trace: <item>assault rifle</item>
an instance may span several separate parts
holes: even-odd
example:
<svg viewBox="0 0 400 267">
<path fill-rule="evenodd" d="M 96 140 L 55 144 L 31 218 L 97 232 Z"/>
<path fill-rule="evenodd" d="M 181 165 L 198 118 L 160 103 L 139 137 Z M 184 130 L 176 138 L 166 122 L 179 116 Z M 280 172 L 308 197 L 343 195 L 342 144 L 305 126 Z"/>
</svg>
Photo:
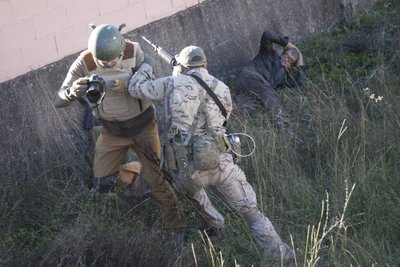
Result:
<svg viewBox="0 0 400 267">
<path fill-rule="evenodd" d="M 141 36 L 143 40 L 144 40 L 154 48 L 156 55 L 160 55 L 159 56 L 170 65 L 174 67 L 179 65 L 174 55 L 170 52 L 164 48 L 161 47 L 153 43 L 145 37 L 143 36 Z"/>
<path fill-rule="evenodd" d="M 173 173 L 163 168 L 161 160 L 154 154 L 152 154 L 147 151 L 139 144 L 135 141 L 134 142 L 137 147 L 150 162 L 154 163 L 157 168 L 155 171 L 162 174 L 164 179 L 168 182 L 176 194 L 188 202 L 194 209 L 202 220 L 204 220 L 204 223 L 207 224 L 207 220 L 204 216 L 200 209 L 200 207 L 196 204 L 192 198 L 191 198 L 178 187 L 175 182 L 177 179 Z M 218 232 L 214 233 L 216 234 L 222 234 L 216 229 L 212 229 Z"/>
</svg>

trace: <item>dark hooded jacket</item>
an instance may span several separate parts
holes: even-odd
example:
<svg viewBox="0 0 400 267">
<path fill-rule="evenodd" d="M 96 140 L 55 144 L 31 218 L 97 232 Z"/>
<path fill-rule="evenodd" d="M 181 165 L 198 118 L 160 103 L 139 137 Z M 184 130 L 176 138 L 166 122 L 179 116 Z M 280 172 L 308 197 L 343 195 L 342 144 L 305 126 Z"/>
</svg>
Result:
<svg viewBox="0 0 400 267">
<path fill-rule="evenodd" d="M 291 76 L 281 63 L 281 57 L 273 48 L 273 43 L 277 44 L 284 47 L 288 44 L 289 38 L 276 33 L 272 31 L 265 31 L 261 37 L 259 52 L 253 60 L 251 60 L 249 64 L 243 67 L 236 79 L 234 86 L 236 93 L 240 94 L 244 94 L 261 101 L 264 106 L 275 115 L 280 114 L 284 111 L 276 91 L 278 89 L 285 86 L 291 88 L 304 85 L 305 66 L 297 67 L 297 71 L 295 71 L 295 77 Z"/>
</svg>

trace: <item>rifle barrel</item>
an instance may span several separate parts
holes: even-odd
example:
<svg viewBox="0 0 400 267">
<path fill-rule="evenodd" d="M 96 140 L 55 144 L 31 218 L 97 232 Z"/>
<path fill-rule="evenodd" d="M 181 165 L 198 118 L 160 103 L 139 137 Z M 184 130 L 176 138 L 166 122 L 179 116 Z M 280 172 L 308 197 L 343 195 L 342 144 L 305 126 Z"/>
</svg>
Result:
<svg viewBox="0 0 400 267">
<path fill-rule="evenodd" d="M 170 65 L 173 66 L 178 66 L 179 64 L 172 53 L 165 49 L 153 43 L 145 37 L 143 36 L 141 36 L 143 40 L 144 40 L 149 44 L 155 49 L 155 53 L 161 57 L 165 61 Z"/>
</svg>

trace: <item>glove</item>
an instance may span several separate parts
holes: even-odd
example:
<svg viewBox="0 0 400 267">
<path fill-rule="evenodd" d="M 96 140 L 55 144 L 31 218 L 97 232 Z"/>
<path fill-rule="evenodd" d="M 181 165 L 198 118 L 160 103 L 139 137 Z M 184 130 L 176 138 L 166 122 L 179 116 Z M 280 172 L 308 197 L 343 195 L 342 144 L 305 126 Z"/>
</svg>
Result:
<svg viewBox="0 0 400 267">
<path fill-rule="evenodd" d="M 79 78 L 78 80 L 74 81 L 71 87 L 67 92 L 66 95 L 68 99 L 74 99 L 79 98 L 85 95 L 88 88 L 88 86 L 87 82 L 88 82 L 87 78 Z"/>
<path fill-rule="evenodd" d="M 118 93 L 116 94 L 127 95 L 128 93 L 128 84 L 126 80 L 122 80 L 118 79 L 110 82 L 111 89 L 112 91 Z"/>
<path fill-rule="evenodd" d="M 172 76 L 177 76 L 181 74 L 181 67 L 179 64 L 178 66 L 174 66 L 173 69 Z"/>
<path fill-rule="evenodd" d="M 154 72 L 154 70 L 155 62 L 153 58 L 147 54 L 145 52 L 144 56 L 144 60 L 143 63 L 146 63 L 150 65 L 153 69 Z"/>
</svg>

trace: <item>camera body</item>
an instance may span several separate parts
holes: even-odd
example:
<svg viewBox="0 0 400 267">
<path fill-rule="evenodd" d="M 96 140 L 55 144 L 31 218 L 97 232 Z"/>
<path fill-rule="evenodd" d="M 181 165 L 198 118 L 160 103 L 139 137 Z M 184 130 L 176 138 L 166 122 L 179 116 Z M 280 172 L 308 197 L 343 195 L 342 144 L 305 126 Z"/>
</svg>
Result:
<svg viewBox="0 0 400 267">
<path fill-rule="evenodd" d="M 95 104 L 96 104 L 100 103 L 104 95 L 106 87 L 106 85 L 105 81 L 101 77 L 96 74 L 92 74 L 88 79 L 87 83 L 88 87 L 86 91 L 86 96 L 89 102 Z"/>
</svg>

